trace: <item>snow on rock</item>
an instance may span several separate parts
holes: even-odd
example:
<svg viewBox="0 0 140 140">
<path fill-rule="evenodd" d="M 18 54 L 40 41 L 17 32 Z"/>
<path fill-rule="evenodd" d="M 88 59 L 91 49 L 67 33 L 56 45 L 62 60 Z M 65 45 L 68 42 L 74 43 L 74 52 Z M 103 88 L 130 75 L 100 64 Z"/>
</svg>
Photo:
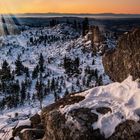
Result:
<svg viewBox="0 0 140 140">
<path fill-rule="evenodd" d="M 137 121 L 139 120 L 140 108 L 140 92 L 139 83 L 136 81 L 132 81 L 132 77 L 130 75 L 128 78 L 121 83 L 116 82 L 105 86 L 97 87 L 81 93 L 74 95 L 75 96 L 83 96 L 86 98 L 85 99 L 78 103 L 76 103 L 72 105 L 68 105 L 63 108 L 60 108 L 61 113 L 66 115 L 67 118 L 74 121 L 71 117 L 69 112 L 75 109 L 82 108 L 88 108 L 98 115 L 98 121 L 93 124 L 93 128 L 95 129 L 99 128 L 101 133 L 105 135 L 106 138 L 110 137 L 113 133 L 114 132 L 117 125 L 126 120 L 132 120 Z M 105 114 L 105 115 L 98 113 L 97 114 L 96 108 L 100 108 L 98 107 L 107 107 L 111 109 L 112 111 Z"/>
<path fill-rule="evenodd" d="M 25 126 L 30 126 L 31 124 L 31 122 L 28 118 L 27 120 L 23 120 L 19 121 L 18 125 L 17 126 L 17 127 L 27 125 Z"/>
</svg>

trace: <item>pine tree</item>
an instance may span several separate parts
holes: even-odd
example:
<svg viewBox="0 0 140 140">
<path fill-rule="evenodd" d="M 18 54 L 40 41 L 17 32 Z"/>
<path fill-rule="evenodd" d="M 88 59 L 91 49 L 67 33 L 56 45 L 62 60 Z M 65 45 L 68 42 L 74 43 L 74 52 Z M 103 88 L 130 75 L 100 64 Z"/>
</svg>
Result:
<svg viewBox="0 0 140 140">
<path fill-rule="evenodd" d="M 9 65 L 7 61 L 5 60 L 2 65 L 2 70 L 5 70 L 3 71 L 7 70 L 7 69 Z"/>
<path fill-rule="evenodd" d="M 24 71 L 25 70 L 23 65 L 22 64 L 20 57 L 19 55 L 15 63 L 16 67 L 15 72 L 17 75 L 18 76 L 22 75 Z"/>
<path fill-rule="evenodd" d="M 25 71 L 26 77 L 30 78 L 28 77 L 30 77 L 29 70 L 26 66 L 25 68 Z"/>
<path fill-rule="evenodd" d="M 15 93 L 19 93 L 20 92 L 20 88 L 19 81 L 17 79 L 16 82 L 12 84 L 12 92 Z"/>
<path fill-rule="evenodd" d="M 51 90 L 54 91 L 55 91 L 55 79 L 53 78 L 51 82 Z"/>
<path fill-rule="evenodd" d="M 44 96 L 48 95 L 48 90 L 46 86 L 44 89 Z"/>
<path fill-rule="evenodd" d="M 39 59 L 39 68 L 40 72 L 44 72 L 44 59 L 42 54 L 41 52 Z"/>
<path fill-rule="evenodd" d="M 71 91 L 71 92 L 75 92 L 74 86 L 72 84 Z"/>
<path fill-rule="evenodd" d="M 59 95 L 55 92 L 54 93 L 54 97 L 56 103 L 60 98 Z"/>
<path fill-rule="evenodd" d="M 40 107 L 42 110 L 42 106 L 43 96 L 43 85 L 42 81 L 38 81 L 37 79 L 36 85 L 37 97 L 40 103 Z"/>
<path fill-rule="evenodd" d="M 21 92 L 20 90 L 21 94 L 21 103 L 25 103 L 24 102 L 26 98 L 26 87 L 24 82 L 22 82 L 21 85 Z"/>
<path fill-rule="evenodd" d="M 82 35 L 85 36 L 89 29 L 89 22 L 88 18 L 85 18 L 82 23 L 82 29 L 83 27 L 82 31 Z"/>
<path fill-rule="evenodd" d="M 78 26 L 77 21 L 75 19 L 73 25 L 76 30 L 77 30 Z"/>
<path fill-rule="evenodd" d="M 95 65 L 95 60 L 93 58 L 92 65 Z"/>
<path fill-rule="evenodd" d="M 12 78 L 10 67 L 6 60 L 5 60 L 2 65 L 2 69 L 0 74 L 1 78 L 1 80 L 7 81 L 8 79 L 8 81 L 13 79 Z"/>
<path fill-rule="evenodd" d="M 37 65 L 34 69 L 32 73 L 32 78 L 35 79 L 38 77 L 39 70 L 39 66 Z"/>
<path fill-rule="evenodd" d="M 82 83 L 84 87 L 86 83 L 85 75 L 82 80 Z"/>
<path fill-rule="evenodd" d="M 79 88 L 80 83 L 79 80 L 80 79 L 77 79 L 76 84 Z"/>
<path fill-rule="evenodd" d="M 80 60 L 78 56 L 77 58 L 76 58 L 74 63 L 76 64 L 77 69 L 78 69 L 80 64 Z"/>
<path fill-rule="evenodd" d="M 64 95 L 64 97 L 70 94 L 69 93 L 68 89 L 67 88 Z"/>
<path fill-rule="evenodd" d="M 94 72 L 96 80 L 98 79 L 98 70 L 96 68 Z"/>
<path fill-rule="evenodd" d="M 100 75 L 98 79 L 98 86 L 102 86 L 103 84 L 102 75 Z"/>
</svg>

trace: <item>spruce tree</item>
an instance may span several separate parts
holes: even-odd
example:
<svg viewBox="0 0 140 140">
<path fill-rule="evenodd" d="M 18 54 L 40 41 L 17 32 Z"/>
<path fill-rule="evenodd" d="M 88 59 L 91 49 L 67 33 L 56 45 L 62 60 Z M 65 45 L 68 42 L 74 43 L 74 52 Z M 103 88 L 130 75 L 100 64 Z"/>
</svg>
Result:
<svg viewBox="0 0 140 140">
<path fill-rule="evenodd" d="M 16 67 L 15 72 L 17 75 L 18 76 L 22 75 L 24 71 L 24 65 L 23 67 L 21 60 L 19 55 L 15 63 Z"/>
<path fill-rule="evenodd" d="M 65 96 L 69 95 L 69 92 L 67 88 L 64 95 Z"/>
<path fill-rule="evenodd" d="M 34 69 L 32 73 L 32 78 L 35 79 L 38 77 L 39 70 L 39 66 L 37 65 Z"/>
<path fill-rule="evenodd" d="M 36 85 L 37 97 L 40 103 L 40 107 L 42 110 L 42 106 L 43 96 L 43 84 L 41 80 L 39 82 L 37 79 Z"/>
<path fill-rule="evenodd" d="M 2 65 L 2 69 L 0 74 L 1 78 L 1 80 L 6 81 L 12 80 L 12 77 L 10 67 L 7 61 L 5 60 Z"/>
<path fill-rule="evenodd" d="M 21 103 L 23 104 L 26 98 L 26 87 L 24 82 L 22 82 L 21 85 L 21 92 L 20 90 L 21 94 Z"/>
<path fill-rule="evenodd" d="M 41 52 L 39 59 L 39 68 L 40 72 L 44 72 L 44 59 L 42 54 Z"/>
<path fill-rule="evenodd" d="M 82 31 L 82 35 L 85 36 L 89 29 L 89 22 L 88 18 L 85 18 L 82 23 L 82 29 L 83 27 Z"/>
</svg>

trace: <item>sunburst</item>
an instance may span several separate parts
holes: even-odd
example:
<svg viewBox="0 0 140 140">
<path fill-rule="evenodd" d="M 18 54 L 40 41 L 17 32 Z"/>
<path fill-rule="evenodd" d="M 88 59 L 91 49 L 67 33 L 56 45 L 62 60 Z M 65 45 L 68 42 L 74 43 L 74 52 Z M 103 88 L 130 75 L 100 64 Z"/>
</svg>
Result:
<svg viewBox="0 0 140 140">
<path fill-rule="evenodd" d="M 14 8 L 13 5 L 9 5 L 6 1 L 0 1 L 0 14 L 2 10 L 3 12 L 4 13 L 0 15 L 0 35 L 7 35 L 14 34 L 18 32 L 19 32 L 19 26 L 21 25 L 19 20 L 18 19 L 17 17 L 16 19 L 16 15 L 12 14 L 12 12 Z"/>
</svg>

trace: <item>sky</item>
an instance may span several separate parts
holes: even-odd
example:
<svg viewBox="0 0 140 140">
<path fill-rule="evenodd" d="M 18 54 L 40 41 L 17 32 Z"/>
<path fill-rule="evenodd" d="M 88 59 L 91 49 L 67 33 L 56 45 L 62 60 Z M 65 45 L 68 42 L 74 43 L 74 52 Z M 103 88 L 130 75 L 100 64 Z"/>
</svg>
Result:
<svg viewBox="0 0 140 140">
<path fill-rule="evenodd" d="M 140 0 L 0 0 L 0 13 L 46 13 L 50 12 L 57 13 L 119 13 L 136 14 L 140 14 Z"/>
</svg>

